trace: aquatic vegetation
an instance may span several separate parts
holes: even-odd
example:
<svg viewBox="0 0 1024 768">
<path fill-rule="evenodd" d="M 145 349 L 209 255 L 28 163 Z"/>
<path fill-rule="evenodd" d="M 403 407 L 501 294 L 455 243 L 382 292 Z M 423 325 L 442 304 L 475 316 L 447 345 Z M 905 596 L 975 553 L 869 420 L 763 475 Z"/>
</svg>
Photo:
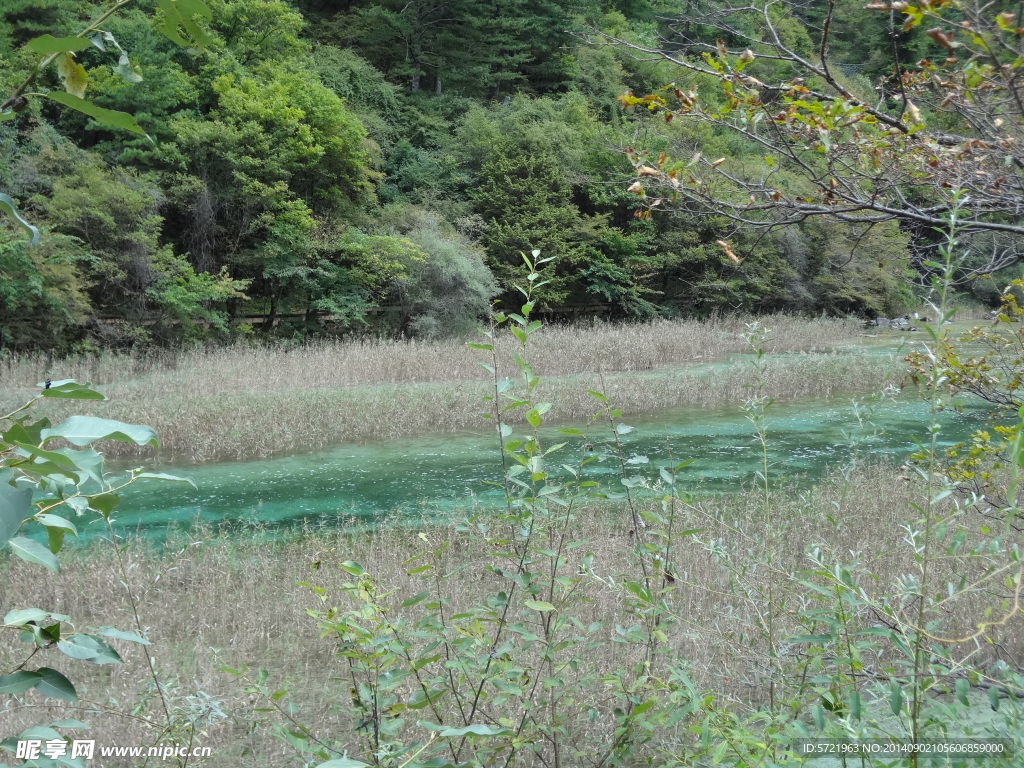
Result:
<svg viewBox="0 0 1024 768">
<path fill-rule="evenodd" d="M 471 429 L 479 426 L 479 398 L 485 391 L 470 349 L 453 343 L 388 342 L 378 341 L 316 345 L 285 352 L 279 348 L 242 347 L 142 357 L 107 355 L 53 362 L 28 357 L 8 359 L 4 378 L 13 383 L 33 383 L 51 367 L 59 367 L 62 373 L 103 383 L 111 399 L 96 412 L 108 417 L 152 425 L 160 434 L 164 455 L 188 461 L 259 458 L 320 448 L 337 443 Z M 717 406 L 740 401 L 744 395 L 743 363 L 728 363 L 728 355 L 744 351 L 743 318 L 717 318 L 705 322 L 685 321 L 615 326 L 546 328 L 536 334 L 538 372 L 544 398 L 553 404 L 552 417 L 564 422 L 586 420 L 593 409 L 585 390 L 597 387 L 599 375 L 623 414 L 635 415 L 683 405 Z M 863 329 L 854 321 L 772 316 L 762 322 L 780 324 L 769 347 L 779 352 L 808 352 L 771 361 L 767 373 L 769 389 L 778 400 L 869 393 L 901 381 L 901 365 L 890 357 L 826 352 L 859 336 Z M 498 335 L 502 376 L 507 375 L 511 334 Z M 113 456 L 139 453 L 112 445 Z"/>
</svg>

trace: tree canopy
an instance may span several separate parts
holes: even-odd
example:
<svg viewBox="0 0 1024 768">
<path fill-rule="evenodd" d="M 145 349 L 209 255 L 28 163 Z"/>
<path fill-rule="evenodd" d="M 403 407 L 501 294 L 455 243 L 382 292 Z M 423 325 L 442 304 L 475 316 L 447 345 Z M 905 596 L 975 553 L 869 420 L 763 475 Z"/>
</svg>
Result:
<svg viewBox="0 0 1024 768">
<path fill-rule="evenodd" d="M 701 314 L 731 309 L 873 314 L 899 314 L 915 302 L 907 282 L 928 272 L 928 254 L 953 198 L 979 239 L 964 279 L 1017 263 L 1021 195 L 1016 76 L 1021 34 L 1006 16 L 949 2 L 925 6 L 833 3 L 740 5 L 554 0 L 543 3 L 498 3 L 482 0 L 425 3 L 220 0 L 188 6 L 174 20 L 140 3 L 66 2 L 7 4 L 0 46 L 0 206 L 3 210 L 2 344 L 15 349 L 163 342 L 261 332 L 269 334 L 374 333 L 440 335 L 463 332 L 493 299 L 514 307 L 523 253 L 537 248 L 554 260 L 537 308 L 553 317 L 583 313 L 611 318 Z M 440 285 L 460 286 L 438 308 Z"/>
</svg>

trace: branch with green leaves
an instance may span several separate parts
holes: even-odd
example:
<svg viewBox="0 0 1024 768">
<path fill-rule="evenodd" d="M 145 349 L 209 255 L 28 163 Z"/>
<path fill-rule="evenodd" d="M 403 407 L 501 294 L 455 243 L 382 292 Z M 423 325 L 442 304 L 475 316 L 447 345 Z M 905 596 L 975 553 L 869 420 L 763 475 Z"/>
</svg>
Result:
<svg viewBox="0 0 1024 768">
<path fill-rule="evenodd" d="M 178 480 L 182 478 L 133 469 L 124 474 L 105 473 L 103 457 L 92 445 L 106 439 L 156 447 L 157 434 L 148 427 L 89 416 L 71 416 L 54 425 L 47 418 L 35 418 L 31 408 L 44 400 L 105 400 L 104 396 L 87 385 L 71 380 L 41 382 L 39 392 L 29 402 L 0 417 L 0 548 L 27 562 L 55 572 L 60 569 L 58 557 L 68 534 L 77 538 L 79 530 L 73 519 L 97 515 L 109 524 L 120 499 L 119 491 L 140 479 Z M 22 660 L 11 668 L 0 670 L 0 696 L 19 696 L 33 689 L 42 696 L 73 704 L 80 700 L 75 686 L 64 674 L 48 666 L 29 668 L 37 654 L 53 649 L 70 658 L 99 665 L 122 663 L 121 655 L 107 641 L 111 639 L 149 645 L 136 614 L 136 632 L 104 627 L 79 630 L 67 615 L 35 607 L 11 609 L 0 622 L 0 630 L 14 630 L 30 646 Z M 76 721 L 63 721 L 29 730 L 47 732 L 47 738 L 62 738 L 54 726 L 84 727 Z M 10 740 L 0 743 L 0 749 L 5 749 Z"/>
<path fill-rule="evenodd" d="M 74 36 L 60 37 L 44 34 L 27 41 L 25 49 L 37 57 L 31 69 L 17 87 L 0 105 L 0 122 L 13 120 L 30 105 L 32 99 L 46 99 L 84 114 L 102 126 L 145 136 L 146 132 L 130 113 L 103 108 L 85 98 L 89 81 L 87 72 L 75 55 L 90 48 L 117 54 L 118 64 L 112 70 L 129 83 L 141 82 L 142 77 L 137 67 L 132 66 L 127 54 L 109 31 L 103 29 L 103 25 L 118 12 L 132 4 L 135 0 L 117 0 L 96 19 Z M 213 16 L 203 0 L 157 0 L 158 30 L 169 39 L 182 46 L 205 47 L 211 39 L 202 24 Z M 18 213 L 16 202 L 10 196 L 0 193 L 0 209 L 28 232 L 33 246 L 39 242 L 39 230 Z M 64 90 L 52 90 L 38 85 L 41 76 L 51 67 L 55 68 Z"/>
</svg>

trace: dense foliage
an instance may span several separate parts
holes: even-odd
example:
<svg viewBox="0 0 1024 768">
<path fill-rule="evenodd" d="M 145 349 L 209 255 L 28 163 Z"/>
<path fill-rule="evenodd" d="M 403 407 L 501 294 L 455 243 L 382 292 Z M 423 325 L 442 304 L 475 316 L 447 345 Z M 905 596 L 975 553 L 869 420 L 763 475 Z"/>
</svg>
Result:
<svg viewBox="0 0 1024 768">
<path fill-rule="evenodd" d="M 894 224 L 865 233 L 845 223 L 818 221 L 759 236 L 706 209 L 648 219 L 626 180 L 635 172 L 624 147 L 641 142 L 651 152 L 693 149 L 709 157 L 753 158 L 756 144 L 704 125 L 623 110 L 616 99 L 629 89 L 644 93 L 680 77 L 674 64 L 635 58 L 628 49 L 587 44 L 586 30 L 596 29 L 647 46 L 668 30 L 648 2 L 600 3 L 584 0 L 497 4 L 491 0 L 427 3 L 217 0 L 210 19 L 196 18 L 204 48 L 183 47 L 163 34 L 148 2 L 129 5 L 104 23 L 105 37 L 40 73 L 38 87 L 79 90 L 97 107 L 133 114 L 139 130 L 122 130 L 44 98 L 13 106 L 0 122 L 0 188 L 41 232 L 41 246 L 30 251 L 12 219 L 0 223 L 0 344 L 9 349 L 70 349 L 266 332 L 291 336 L 359 330 L 428 336 L 458 333 L 473 324 L 491 299 L 514 300 L 513 281 L 522 278 L 520 254 L 536 247 L 555 257 L 554 279 L 538 297 L 538 309 L 552 316 L 652 317 L 744 309 L 892 315 L 912 301 L 904 285 L 911 235 Z M 0 47 L 0 93 L 11 94 L 35 59 L 25 43 L 40 34 L 74 35 L 105 9 L 100 2 L 6 3 Z M 834 54 L 873 76 L 893 66 L 887 48 L 866 44 L 856 8 L 840 12 Z M 816 24 L 814 14 L 787 20 L 795 40 Z M 744 253 L 742 265 L 731 262 L 716 243 L 724 239 Z"/>
</svg>

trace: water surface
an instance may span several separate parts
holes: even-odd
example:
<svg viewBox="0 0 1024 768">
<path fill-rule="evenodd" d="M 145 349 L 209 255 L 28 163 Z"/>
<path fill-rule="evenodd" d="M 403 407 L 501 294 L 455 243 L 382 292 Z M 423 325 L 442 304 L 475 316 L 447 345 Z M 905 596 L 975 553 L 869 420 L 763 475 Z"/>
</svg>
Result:
<svg viewBox="0 0 1024 768">
<path fill-rule="evenodd" d="M 436 435 L 335 446 L 327 450 L 267 460 L 177 467 L 171 463 L 153 468 L 190 478 L 196 486 L 145 481 L 125 490 L 115 521 L 120 527 L 157 535 L 168 526 L 198 523 L 244 527 L 259 524 L 271 527 L 308 523 L 333 525 L 370 524 L 388 514 L 440 514 L 461 508 L 501 506 L 504 494 L 492 485 L 501 479 L 501 462 L 495 434 L 483 422 L 480 432 Z M 797 478 L 807 483 L 850 461 L 853 442 L 864 457 L 902 459 L 915 449 L 915 439 L 926 439 L 927 405 L 909 396 L 885 400 L 876 409 L 869 424 L 860 429 L 849 399 L 807 400 L 773 405 L 768 412 L 769 453 L 773 478 Z M 688 406 L 645 417 L 626 420 L 635 430 L 620 438 L 630 473 L 657 479 L 659 467 L 690 459 L 694 460 L 682 476 L 684 490 L 708 493 L 736 492 L 752 484 L 761 464 L 760 449 L 753 437 L 754 428 L 739 406 L 711 409 Z M 590 478 L 619 491 L 619 463 L 608 424 L 588 428 L 584 438 L 568 438 L 547 427 L 541 437 L 549 444 L 570 440 L 556 463 L 577 464 L 582 453 L 594 459 L 586 468 Z M 873 333 L 838 351 L 844 355 L 904 357 L 903 340 L 925 339 L 925 333 Z M 961 441 L 981 425 L 986 411 L 978 406 L 961 413 L 950 410 L 940 414 L 943 446 Z M 685 370 L 725 367 L 750 356 L 731 355 L 727 360 L 696 363 Z M 100 526 L 86 523 L 83 538 Z"/>
<path fill-rule="evenodd" d="M 159 528 L 171 523 L 263 523 L 271 526 L 302 521 L 335 524 L 354 520 L 368 522 L 392 512 L 433 514 L 474 505 L 488 507 L 501 505 L 504 493 L 490 484 L 501 480 L 501 462 L 495 434 L 447 434 L 339 446 L 323 451 L 263 461 L 222 463 L 177 469 L 168 465 L 159 469 L 191 478 L 197 487 L 148 481 L 127 489 L 116 519 L 123 528 Z M 768 418 L 770 469 L 778 477 L 799 475 L 811 480 L 850 460 L 851 444 L 860 438 L 863 456 L 905 458 L 925 436 L 927 405 L 907 398 L 883 402 L 866 429 L 859 430 L 852 406 L 837 400 L 795 402 L 771 406 Z M 753 436 L 754 427 L 738 406 L 722 409 L 680 408 L 642 419 L 626 419 L 635 431 L 620 437 L 629 472 L 657 479 L 658 467 L 693 458 L 682 479 L 687 490 L 712 493 L 737 491 L 752 483 L 761 463 L 760 449 Z M 582 452 L 596 460 L 587 466 L 588 478 L 618 486 L 619 464 L 609 426 L 605 424 L 589 428 L 585 437 L 567 438 L 552 428 L 541 433 L 548 444 L 569 440 L 557 463 L 576 464 Z M 941 413 L 943 446 L 962 440 L 982 423 L 981 409 Z"/>
</svg>

